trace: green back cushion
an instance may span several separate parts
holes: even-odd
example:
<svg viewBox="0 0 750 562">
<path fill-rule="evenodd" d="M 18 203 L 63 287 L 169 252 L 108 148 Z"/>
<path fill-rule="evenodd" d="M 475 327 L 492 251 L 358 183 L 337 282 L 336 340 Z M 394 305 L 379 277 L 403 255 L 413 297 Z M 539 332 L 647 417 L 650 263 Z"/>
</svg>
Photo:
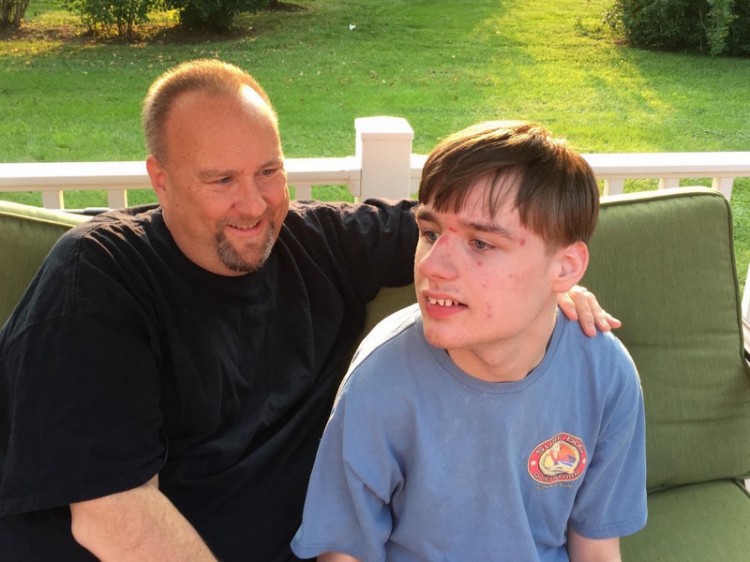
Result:
<svg viewBox="0 0 750 562">
<path fill-rule="evenodd" d="M 725 480 L 678 487 L 649 494 L 648 507 L 648 523 L 642 531 L 621 540 L 622 561 L 629 562 L 747 562 L 750 557 L 750 534 L 747 529 L 750 518 L 750 502 L 747 494 L 737 483 Z"/>
<path fill-rule="evenodd" d="M 52 246 L 59 237 L 73 225 L 86 221 L 88 217 L 3 201 L 0 201 L 0 325 L 4 324 Z"/>
<path fill-rule="evenodd" d="M 696 189 L 678 189 L 611 198 L 603 205 L 601 220 L 591 244 L 591 263 L 582 284 L 592 290 L 604 306 L 623 321 L 623 327 L 616 332 L 630 352 L 640 372 L 646 406 L 648 482 L 649 490 L 746 474 L 750 471 L 750 381 L 744 361 L 736 272 L 734 262 L 731 217 L 728 202 L 717 191 Z"/>
</svg>

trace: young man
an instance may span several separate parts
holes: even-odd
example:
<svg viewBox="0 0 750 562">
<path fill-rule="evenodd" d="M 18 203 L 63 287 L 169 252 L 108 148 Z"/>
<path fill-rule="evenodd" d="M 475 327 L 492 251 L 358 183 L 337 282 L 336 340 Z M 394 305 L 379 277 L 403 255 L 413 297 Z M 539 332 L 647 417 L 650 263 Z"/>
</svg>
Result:
<svg viewBox="0 0 750 562">
<path fill-rule="evenodd" d="M 602 561 L 619 560 L 619 537 L 639 530 L 646 522 L 644 415 L 640 384 L 634 364 L 620 342 L 609 333 L 588 339 L 556 309 L 556 294 L 572 288 L 583 277 L 589 257 L 586 243 L 596 226 L 599 192 L 592 172 L 585 160 L 536 124 L 484 123 L 454 134 L 438 145 L 425 162 L 416 216 L 420 234 L 414 266 L 418 303 L 387 318 L 364 340 L 341 388 L 319 450 L 308 491 L 303 522 L 291 546 L 298 556 L 351 561 Z"/>
</svg>

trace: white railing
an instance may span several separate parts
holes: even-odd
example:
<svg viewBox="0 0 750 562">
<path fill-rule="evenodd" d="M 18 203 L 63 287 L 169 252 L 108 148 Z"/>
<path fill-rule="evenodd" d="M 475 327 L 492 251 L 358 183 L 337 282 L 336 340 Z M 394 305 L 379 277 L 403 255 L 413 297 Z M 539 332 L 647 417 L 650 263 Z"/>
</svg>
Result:
<svg viewBox="0 0 750 562">
<path fill-rule="evenodd" d="M 355 120 L 355 156 L 332 158 L 289 158 L 286 163 L 290 185 L 295 186 L 296 199 L 310 199 L 312 185 L 346 185 L 353 196 L 358 199 L 379 196 L 393 198 L 409 197 L 416 192 L 426 155 L 412 154 L 413 130 L 405 119 L 392 117 L 368 117 Z M 605 195 L 621 193 L 626 179 L 654 179 L 659 181 L 658 188 L 677 187 L 681 179 L 711 179 L 713 187 L 730 199 L 735 177 L 750 177 L 750 152 L 700 152 L 696 153 L 645 153 L 589 154 L 584 155 L 603 184 Z M 150 189 L 150 184 L 143 161 L 107 162 L 0 163 L 0 192 L 27 191 L 41 192 L 44 206 L 50 208 L 64 208 L 64 193 L 68 191 L 89 190 L 105 190 L 108 195 L 108 206 L 115 208 L 127 206 L 127 190 Z"/>
</svg>

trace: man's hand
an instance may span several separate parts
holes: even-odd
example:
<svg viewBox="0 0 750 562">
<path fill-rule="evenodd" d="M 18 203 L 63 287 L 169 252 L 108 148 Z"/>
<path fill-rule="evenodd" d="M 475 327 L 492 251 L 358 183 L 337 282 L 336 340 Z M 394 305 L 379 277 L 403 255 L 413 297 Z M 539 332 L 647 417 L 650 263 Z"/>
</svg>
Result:
<svg viewBox="0 0 750 562">
<path fill-rule="evenodd" d="M 193 527 L 158 489 L 158 475 L 140 487 L 92 500 L 71 504 L 72 533 L 76 541 L 102 560 L 125 561 L 212 561 L 216 560 Z"/>
<path fill-rule="evenodd" d="M 584 333 L 589 336 L 595 336 L 598 329 L 604 332 L 621 327 L 621 322 L 601 308 L 594 294 L 584 287 L 577 285 L 566 293 L 558 294 L 558 305 L 565 315 L 572 320 L 578 320 Z"/>
</svg>

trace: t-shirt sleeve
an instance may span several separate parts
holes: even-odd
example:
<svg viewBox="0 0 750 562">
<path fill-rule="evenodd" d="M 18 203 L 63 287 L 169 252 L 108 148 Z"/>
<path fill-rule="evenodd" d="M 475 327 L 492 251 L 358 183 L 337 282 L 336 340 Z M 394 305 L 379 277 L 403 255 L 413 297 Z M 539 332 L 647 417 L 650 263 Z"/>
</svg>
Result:
<svg viewBox="0 0 750 562">
<path fill-rule="evenodd" d="M 166 454 L 166 444 L 161 432 L 162 419 L 159 407 L 160 385 L 157 363 L 142 305 L 110 271 L 81 264 L 79 259 L 55 263 L 54 259 L 41 273 L 2 333 L 0 344 L 0 513 L 20 513 L 64 505 L 130 489 L 143 484 L 159 471 Z"/>
<path fill-rule="evenodd" d="M 575 531 L 588 538 L 600 539 L 624 536 L 634 533 L 645 526 L 647 517 L 646 496 L 645 426 L 644 404 L 640 382 L 635 367 L 625 353 L 625 359 L 604 376 L 616 378 L 622 382 L 614 387 L 608 398 L 601 430 L 594 450 L 589 452 L 591 461 L 586 470 L 585 478 L 576 498 L 569 523 Z"/>
<path fill-rule="evenodd" d="M 415 201 L 405 200 L 395 202 L 370 198 L 362 204 L 326 205 L 317 205 L 313 216 L 306 212 L 301 215 L 307 222 L 307 227 L 318 230 L 324 236 L 327 246 L 324 250 L 308 244 L 308 249 L 313 252 L 322 252 L 318 257 L 321 262 L 330 261 L 333 268 L 338 270 L 342 279 L 352 286 L 361 302 L 369 302 L 382 287 L 407 285 L 413 281 L 414 254 L 418 236 L 418 231 L 413 212 Z"/>
<path fill-rule="evenodd" d="M 381 411 L 372 405 L 378 402 L 378 398 L 357 385 L 357 374 L 355 370 L 340 396 L 324 433 L 308 488 L 302 524 L 292 542 L 293 552 L 303 558 L 314 557 L 326 552 L 342 552 L 370 562 L 385 561 L 385 545 L 391 533 L 393 523 L 389 506 L 391 496 L 403 483 L 403 477 L 394 451 L 399 447 L 391 441 L 392 426 L 397 416 L 380 416 Z M 370 394 L 371 400 L 362 399 L 364 394 Z"/>
</svg>

